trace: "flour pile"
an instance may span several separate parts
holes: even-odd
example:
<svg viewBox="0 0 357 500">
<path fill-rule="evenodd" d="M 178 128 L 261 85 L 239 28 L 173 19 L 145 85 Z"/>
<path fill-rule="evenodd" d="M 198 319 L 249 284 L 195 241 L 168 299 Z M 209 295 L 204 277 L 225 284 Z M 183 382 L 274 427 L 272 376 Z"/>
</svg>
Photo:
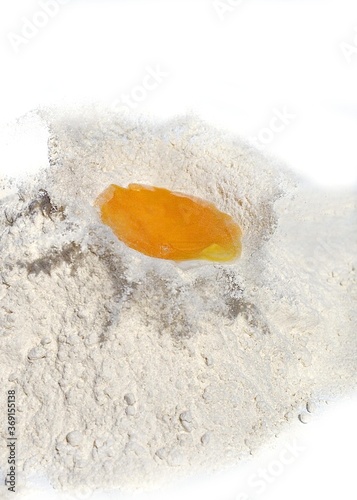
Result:
<svg viewBox="0 0 357 500">
<path fill-rule="evenodd" d="M 27 479 L 43 474 L 57 488 L 145 487 L 176 476 L 233 463 L 258 449 L 292 420 L 307 421 L 306 403 L 313 404 L 355 390 L 357 359 L 356 324 L 357 211 L 355 193 L 318 193 L 247 145 L 189 116 L 158 124 L 116 115 L 91 108 L 75 113 L 46 110 L 38 113 L 49 131 L 49 167 L 20 182 L 17 193 L 3 195 L 1 202 L 0 359 L 2 388 L 16 390 L 19 486 L 26 488 Z M 185 265 L 150 258 L 124 246 L 100 220 L 93 200 L 111 183 L 126 186 L 132 182 L 164 187 L 209 200 L 239 223 L 244 233 L 242 258 L 228 265 L 201 262 Z M 7 469 L 7 449 L 2 445 L 0 463 L 3 475 Z M 0 435 L 5 444 L 6 432 L 3 427 Z"/>
</svg>

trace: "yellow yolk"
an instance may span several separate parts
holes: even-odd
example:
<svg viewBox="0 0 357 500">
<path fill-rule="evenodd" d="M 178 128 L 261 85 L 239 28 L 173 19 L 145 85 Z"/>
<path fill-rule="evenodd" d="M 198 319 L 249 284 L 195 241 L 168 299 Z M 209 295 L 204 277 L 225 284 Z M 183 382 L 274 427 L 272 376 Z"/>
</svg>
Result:
<svg viewBox="0 0 357 500">
<path fill-rule="evenodd" d="M 229 261 L 239 256 L 241 252 L 241 232 L 240 228 L 229 215 L 218 210 L 212 203 L 193 197 L 162 188 L 131 184 L 126 189 L 112 184 L 97 198 L 96 205 L 100 208 L 102 221 L 110 227 L 118 238 L 128 246 L 148 256 L 164 259 L 177 260 L 204 259 L 212 261 Z"/>
</svg>

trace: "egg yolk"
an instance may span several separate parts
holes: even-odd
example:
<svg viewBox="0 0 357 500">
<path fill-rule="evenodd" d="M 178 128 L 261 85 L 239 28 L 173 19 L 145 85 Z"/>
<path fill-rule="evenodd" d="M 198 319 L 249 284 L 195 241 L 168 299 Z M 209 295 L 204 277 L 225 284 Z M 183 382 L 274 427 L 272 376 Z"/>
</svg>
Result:
<svg viewBox="0 0 357 500">
<path fill-rule="evenodd" d="M 128 246 L 142 253 L 152 257 L 179 261 L 194 259 L 203 259 L 211 261 L 229 261 L 238 257 L 241 252 L 241 232 L 240 228 L 229 215 L 220 211 L 211 203 L 198 198 L 171 191 L 163 188 L 132 184 L 125 188 L 112 184 L 97 198 L 96 204 L 100 209 L 102 221 L 110 227 L 118 238 Z"/>
</svg>

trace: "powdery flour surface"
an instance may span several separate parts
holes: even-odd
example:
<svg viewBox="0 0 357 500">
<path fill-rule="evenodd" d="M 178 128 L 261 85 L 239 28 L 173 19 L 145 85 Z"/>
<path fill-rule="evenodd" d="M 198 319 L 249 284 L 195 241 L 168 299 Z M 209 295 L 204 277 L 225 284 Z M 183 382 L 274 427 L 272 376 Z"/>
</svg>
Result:
<svg viewBox="0 0 357 500">
<path fill-rule="evenodd" d="M 1 202 L 0 348 L 1 386 L 6 389 L 16 388 L 19 486 L 24 489 L 32 477 L 45 476 L 56 488 L 70 490 L 85 485 L 87 489 L 144 487 L 203 469 L 218 469 L 253 453 L 293 420 L 307 421 L 306 402 L 311 405 L 356 390 L 356 312 L 357 218 L 355 193 L 320 193 L 297 180 L 292 174 L 240 141 L 210 127 L 193 117 L 183 117 L 159 124 L 118 116 L 96 108 L 75 113 L 46 110 L 38 114 L 49 131 L 48 151 L 50 166 L 18 183 L 18 192 L 4 193 Z M 132 182 L 160 186 L 208 200 L 237 220 L 244 232 L 242 257 L 232 264 L 196 263 L 182 264 L 150 258 L 124 246 L 100 220 L 93 201 L 111 182 L 124 186 Z M 1 446 L 1 473 L 6 471 L 7 449 Z M 1 427 L 1 438 L 5 444 L 6 430 Z"/>
</svg>

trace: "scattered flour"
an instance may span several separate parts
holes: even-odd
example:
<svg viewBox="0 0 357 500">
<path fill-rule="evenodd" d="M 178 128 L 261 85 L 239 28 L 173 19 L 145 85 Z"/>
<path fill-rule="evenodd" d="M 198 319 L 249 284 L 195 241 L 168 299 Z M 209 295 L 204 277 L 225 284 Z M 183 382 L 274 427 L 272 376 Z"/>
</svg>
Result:
<svg viewBox="0 0 357 500">
<path fill-rule="evenodd" d="M 294 419 L 306 423 L 322 401 L 356 389 L 357 346 L 355 334 L 357 323 L 357 217 L 355 193 L 319 193 L 241 141 L 212 128 L 194 117 L 183 117 L 159 124 L 115 115 L 97 108 L 74 113 L 43 109 L 37 116 L 49 129 L 49 167 L 21 181 L 13 195 L 6 191 L 1 201 L 0 336 L 1 385 L 4 390 L 16 388 L 19 484 L 23 489 L 33 476 L 44 476 L 58 489 L 117 487 L 124 489 L 147 486 L 204 469 L 217 469 L 252 454 Z M 232 264 L 194 263 L 186 266 L 150 258 L 124 246 L 100 220 L 92 202 L 111 182 L 126 186 L 130 181 L 160 186 L 208 199 L 239 222 L 244 233 L 242 258 Z M 2 445 L 0 459 L 2 474 L 6 474 L 7 449 Z M 1 428 L 1 439 L 5 444 L 6 428 Z"/>
</svg>

